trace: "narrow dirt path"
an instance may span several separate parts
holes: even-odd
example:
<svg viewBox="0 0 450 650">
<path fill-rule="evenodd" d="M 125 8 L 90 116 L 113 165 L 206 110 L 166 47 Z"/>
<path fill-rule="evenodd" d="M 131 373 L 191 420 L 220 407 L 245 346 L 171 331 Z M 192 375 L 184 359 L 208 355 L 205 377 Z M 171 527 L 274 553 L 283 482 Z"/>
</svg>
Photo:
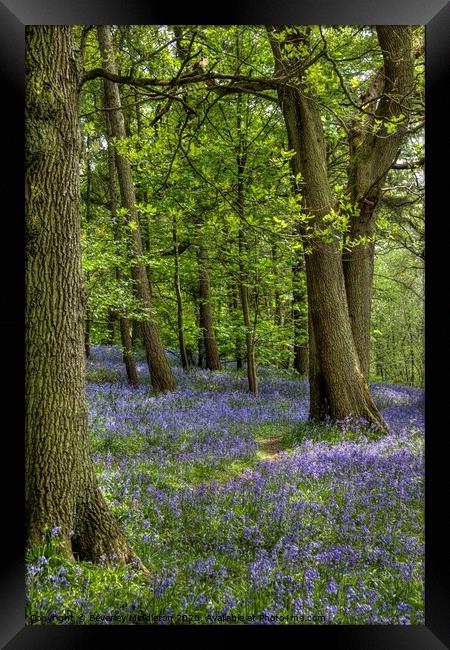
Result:
<svg viewBox="0 0 450 650">
<path fill-rule="evenodd" d="M 273 437 L 269 437 L 258 441 L 258 444 L 262 453 L 263 453 L 265 458 L 272 458 L 276 456 L 283 449 L 280 437 L 275 436 Z"/>
</svg>

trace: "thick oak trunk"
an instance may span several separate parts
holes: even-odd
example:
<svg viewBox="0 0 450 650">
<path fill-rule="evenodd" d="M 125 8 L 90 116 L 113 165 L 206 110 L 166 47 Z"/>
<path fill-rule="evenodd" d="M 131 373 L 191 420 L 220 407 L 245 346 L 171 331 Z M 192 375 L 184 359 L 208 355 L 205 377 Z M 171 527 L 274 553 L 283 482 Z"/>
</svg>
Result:
<svg viewBox="0 0 450 650">
<path fill-rule="evenodd" d="M 309 217 L 308 223 L 299 225 L 305 246 L 305 258 L 308 298 L 310 315 L 310 370 L 309 374 L 311 395 L 310 414 L 312 418 L 322 418 L 342 419 L 348 416 L 358 417 L 384 428 L 384 423 L 374 404 L 361 369 L 351 327 L 345 288 L 344 276 L 337 235 L 327 244 L 319 232 L 324 226 L 324 219 L 335 206 L 328 178 L 325 141 L 318 104 L 300 73 L 296 84 L 279 87 L 279 99 L 288 132 L 289 146 L 296 152 L 291 161 L 295 177 L 300 174 L 302 183 L 302 209 Z M 275 28 L 282 34 L 282 40 L 270 38 L 278 73 L 284 73 L 294 65 L 299 65 L 301 58 L 287 57 L 283 48 L 288 39 L 290 47 L 308 48 L 308 30 L 300 28 L 286 37 L 281 29 Z"/>
<path fill-rule="evenodd" d="M 115 151 L 115 157 L 122 204 L 127 210 L 127 219 L 131 226 L 130 231 L 130 245 L 132 255 L 135 261 L 132 267 L 132 274 L 134 281 L 137 295 L 149 312 L 147 319 L 143 320 L 140 325 L 152 386 L 155 391 L 160 392 L 175 389 L 176 382 L 165 354 L 158 327 L 155 321 L 151 316 L 151 296 L 146 267 L 142 262 L 143 249 L 138 217 L 136 209 L 136 197 L 129 160 Z M 105 94 L 111 132 L 110 136 L 122 138 L 126 136 L 125 127 L 118 85 L 108 80 L 104 79 Z M 115 62 L 110 27 L 100 25 L 97 29 L 99 44 L 105 70 L 115 73 Z"/>
<path fill-rule="evenodd" d="M 370 339 L 374 254 L 376 208 L 380 198 L 384 179 L 395 161 L 406 133 L 414 86 L 414 60 L 411 28 L 407 26 L 377 26 L 378 41 L 383 54 L 384 66 L 374 76 L 366 95 L 368 99 L 382 96 L 379 101 L 368 104 L 365 110 L 372 111 L 372 115 L 366 115 L 354 122 L 349 138 L 350 154 L 349 180 L 348 189 L 352 202 L 358 208 L 351 220 L 349 239 L 350 247 L 344 252 L 343 260 L 347 297 L 353 335 L 363 374 L 368 379 L 370 363 Z M 390 121 L 404 115 L 395 128 L 389 133 Z M 380 126 L 374 131 L 375 119 L 379 120 Z"/>
<path fill-rule="evenodd" d="M 80 239 L 79 183 L 78 70 L 72 28 L 64 26 L 32 26 L 26 28 L 26 231 L 27 237 L 26 260 L 26 461 L 25 500 L 27 545 L 41 544 L 53 527 L 60 527 L 59 539 L 66 556 L 96 560 L 103 554 L 115 556 L 119 561 L 130 561 L 134 554 L 111 514 L 98 487 L 90 455 L 85 397 L 84 319 Z"/>
</svg>

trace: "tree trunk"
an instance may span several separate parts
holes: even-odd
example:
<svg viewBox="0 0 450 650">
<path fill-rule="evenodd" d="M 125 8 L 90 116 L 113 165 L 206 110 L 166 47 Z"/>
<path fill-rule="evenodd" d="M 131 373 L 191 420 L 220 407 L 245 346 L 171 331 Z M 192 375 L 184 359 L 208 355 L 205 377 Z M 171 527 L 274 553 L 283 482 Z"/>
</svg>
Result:
<svg viewBox="0 0 450 650">
<path fill-rule="evenodd" d="M 85 332 L 84 341 L 85 355 L 86 359 L 90 359 L 90 332 L 91 324 L 90 315 L 88 309 L 86 309 Z"/>
<path fill-rule="evenodd" d="M 113 345 L 115 340 L 115 327 L 116 315 L 113 310 L 109 310 L 107 321 L 107 331 L 105 339 L 105 345 Z"/>
<path fill-rule="evenodd" d="M 292 268 L 293 289 L 292 298 L 292 309 L 294 348 L 294 368 L 299 374 L 304 375 L 308 373 L 308 316 L 305 271 L 305 265 L 303 252 L 295 251 L 296 259 Z"/>
<path fill-rule="evenodd" d="M 43 543 L 53 527 L 60 527 L 58 538 L 65 556 L 96 561 L 103 553 L 125 563 L 133 558 L 133 552 L 111 514 L 98 487 L 90 454 L 85 397 L 84 318 L 80 239 L 79 156 L 80 141 L 78 121 L 78 65 L 72 26 L 27 26 L 26 31 L 26 234 L 26 467 L 25 488 L 26 534 L 28 547 Z"/>
<path fill-rule="evenodd" d="M 86 187 L 85 210 L 85 217 L 87 225 L 91 220 L 91 208 L 92 172 L 90 154 L 90 138 L 88 134 L 87 138 L 86 153 L 85 160 L 86 158 Z M 90 359 L 90 335 L 91 323 L 89 310 L 86 306 L 85 335 L 85 353 L 86 359 Z M 89 282 L 89 273 L 85 273 L 86 286 Z M 87 301 L 87 295 L 86 297 L 86 303 Z"/>
<path fill-rule="evenodd" d="M 352 203 L 357 207 L 356 215 L 352 216 L 349 235 L 350 245 L 343 256 L 346 290 L 353 335 L 363 374 L 368 379 L 370 363 L 370 335 L 374 256 L 374 246 L 376 210 L 385 178 L 395 161 L 407 130 L 407 118 L 413 96 L 414 82 L 414 59 L 411 26 L 377 26 L 378 41 L 383 54 L 384 68 L 375 74 L 366 95 L 367 101 L 381 95 L 381 99 L 366 106 L 372 113 L 354 122 L 349 139 L 350 152 L 349 191 Z M 389 120 L 405 115 L 390 134 L 388 130 Z M 382 123 L 374 132 L 376 118 Z"/>
<path fill-rule="evenodd" d="M 137 371 L 132 351 L 132 345 L 129 320 L 119 315 L 119 326 L 121 339 L 123 360 L 126 369 L 127 379 L 130 386 L 137 386 L 139 383 Z M 120 239 L 120 229 L 119 218 L 117 212 L 118 198 L 117 193 L 116 174 L 115 153 L 113 147 L 108 142 L 108 165 L 110 209 L 113 225 L 115 243 L 119 245 Z M 116 266 L 115 273 L 118 282 L 121 276 L 119 266 Z"/>
<path fill-rule="evenodd" d="M 199 300 L 200 322 L 200 327 L 203 334 L 206 367 L 211 370 L 220 370 L 221 368 L 217 344 L 214 332 L 211 305 L 211 296 L 209 276 L 207 266 L 207 252 L 204 246 L 200 242 L 197 254 L 199 278 Z"/>
<path fill-rule="evenodd" d="M 242 338 L 239 330 L 236 334 L 235 343 L 235 349 L 236 369 L 243 369 L 242 346 Z M 238 300 L 239 288 L 237 284 L 233 281 L 231 289 L 231 305 L 233 314 L 237 317 L 238 305 Z"/>
<path fill-rule="evenodd" d="M 237 131 L 239 140 L 238 144 L 237 163 L 237 186 L 236 209 L 240 221 L 238 239 L 239 279 L 239 285 L 243 318 L 245 329 L 247 372 L 249 391 L 256 395 L 258 394 L 258 386 L 256 368 L 255 343 L 255 333 L 250 320 L 250 315 L 248 289 L 246 282 L 246 273 L 244 257 L 244 250 L 246 251 L 246 244 L 242 222 L 244 217 L 245 205 L 245 171 L 246 157 L 244 137 L 242 130 L 241 105 L 241 99 L 238 95 L 237 112 Z"/>
<path fill-rule="evenodd" d="M 125 365 L 128 382 L 130 386 L 138 386 L 139 382 L 136 366 L 132 351 L 132 342 L 130 332 L 130 323 L 128 319 L 121 317 L 119 321 L 122 349 L 123 360 Z"/>
<path fill-rule="evenodd" d="M 131 330 L 132 330 L 131 336 L 132 338 L 132 349 L 136 349 L 138 345 L 138 343 L 142 343 L 142 340 L 140 328 L 140 322 L 136 320 L 132 320 L 132 326 Z"/>
<path fill-rule="evenodd" d="M 174 283 L 177 305 L 177 323 L 179 347 L 182 366 L 185 371 L 189 371 L 190 364 L 186 348 L 184 333 L 183 304 L 182 299 L 179 268 L 179 257 L 178 242 L 176 218 L 174 214 L 173 219 L 173 226 L 172 230 L 173 240 L 174 264 Z"/>
<path fill-rule="evenodd" d="M 272 242 L 271 248 L 272 266 L 272 272 L 274 276 L 275 282 L 275 287 L 273 296 L 274 300 L 274 322 L 277 327 L 282 327 L 283 324 L 282 309 L 280 294 L 280 291 L 278 287 L 278 269 L 277 248 L 276 243 Z"/>
<path fill-rule="evenodd" d="M 115 154 L 122 204 L 127 210 L 127 219 L 131 227 L 130 239 L 132 254 L 135 261 L 132 270 L 137 295 L 142 301 L 149 313 L 148 319 L 141 321 L 141 330 L 153 389 L 157 392 L 175 389 L 176 383 L 166 356 L 157 325 L 151 315 L 151 298 L 146 268 L 142 261 L 143 250 L 138 217 L 136 209 L 136 199 L 129 160 L 115 150 Z M 104 78 L 104 85 L 110 126 L 112 136 L 122 138 L 126 136 L 123 116 L 118 85 Z M 114 50 L 109 26 L 99 26 L 97 30 L 99 44 L 105 70 L 115 73 Z"/>
<path fill-rule="evenodd" d="M 302 175 L 302 211 L 310 217 L 307 230 L 305 224 L 300 225 L 305 243 L 305 260 L 310 318 L 310 335 L 314 343 L 314 350 L 310 345 L 310 417 L 323 419 L 327 417 L 338 420 L 353 416 L 385 428 L 384 423 L 374 404 L 360 366 L 351 328 L 345 289 L 344 275 L 337 237 L 333 237 L 331 243 L 325 242 L 319 232 L 325 225 L 323 220 L 335 206 L 328 178 L 325 141 L 318 105 L 307 85 L 299 73 L 295 84 L 278 87 L 279 99 L 288 132 L 289 145 L 296 153 L 291 159 L 295 177 Z M 286 36 L 281 28 L 273 28 L 281 33 L 282 42 L 274 38 L 270 39 L 276 62 L 276 73 L 281 74 L 294 65 L 298 65 L 302 58 L 292 57 L 292 48 L 308 48 L 308 28 L 299 28 Z M 291 54 L 288 58 L 283 48 L 287 43 L 291 48 Z"/>
<path fill-rule="evenodd" d="M 246 334 L 245 333 L 246 349 L 247 373 L 249 387 L 249 391 L 256 395 L 258 394 L 258 385 L 256 369 L 256 362 L 254 332 L 250 319 L 250 315 L 248 295 L 248 288 L 245 282 L 245 275 L 244 264 L 242 258 L 242 254 L 244 247 L 244 236 L 241 228 L 239 232 L 239 256 L 240 278 L 239 284 L 243 318 Z"/>
</svg>

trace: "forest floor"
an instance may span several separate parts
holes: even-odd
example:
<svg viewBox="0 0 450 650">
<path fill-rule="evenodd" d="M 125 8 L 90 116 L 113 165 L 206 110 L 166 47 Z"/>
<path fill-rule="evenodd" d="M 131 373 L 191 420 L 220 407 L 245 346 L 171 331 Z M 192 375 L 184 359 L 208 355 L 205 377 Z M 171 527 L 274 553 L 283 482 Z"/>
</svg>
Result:
<svg viewBox="0 0 450 650">
<path fill-rule="evenodd" d="M 373 396 L 391 430 L 387 436 L 349 421 L 336 425 L 308 424 L 308 386 L 293 372 L 259 367 L 260 396 L 249 395 L 244 374 L 232 369 L 216 373 L 196 368 L 186 374 L 178 367 L 173 368 L 178 383 L 176 391 L 158 396 L 151 393 L 144 360 L 137 362 L 141 383 L 135 390 L 127 386 L 119 349 L 92 345 L 92 358 L 87 364 L 89 416 L 94 460 L 101 489 L 137 554 L 152 571 L 151 580 L 131 568 L 118 566 L 105 557 L 99 567 L 82 561 L 74 566 L 62 561 L 52 546 L 34 551 L 28 562 L 28 613 L 54 623 L 64 622 L 64 615 L 85 623 L 191 623 L 318 624 L 423 623 L 423 450 L 424 444 L 423 389 L 396 385 L 371 385 Z"/>
</svg>

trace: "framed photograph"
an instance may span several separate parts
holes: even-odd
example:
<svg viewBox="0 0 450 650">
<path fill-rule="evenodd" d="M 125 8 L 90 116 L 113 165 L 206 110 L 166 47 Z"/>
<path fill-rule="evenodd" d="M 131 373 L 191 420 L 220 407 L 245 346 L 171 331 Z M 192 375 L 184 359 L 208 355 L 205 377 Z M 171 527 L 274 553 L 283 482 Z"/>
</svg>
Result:
<svg viewBox="0 0 450 650">
<path fill-rule="evenodd" d="M 450 646 L 445 501 L 449 486 L 443 447 L 443 348 L 447 337 L 441 291 L 445 212 L 439 204 L 447 184 L 444 143 L 449 109 L 443 98 L 448 77 L 450 10 L 444 0 L 427 3 L 315 3 L 172 10 L 131 2 L 88 5 L 6 0 L 0 4 L 0 58 L 3 77 L 5 224 L 5 249 L 3 331 L 8 397 L 5 414 L 23 394 L 21 350 L 25 357 L 25 437 L 15 409 L 4 428 L 4 466 L 15 465 L 5 484 L 2 646 L 9 649 L 76 647 L 112 629 L 135 644 L 135 633 L 167 642 L 199 632 L 232 639 L 233 630 L 270 625 L 270 634 L 341 648 L 441 649 Z"/>
</svg>

